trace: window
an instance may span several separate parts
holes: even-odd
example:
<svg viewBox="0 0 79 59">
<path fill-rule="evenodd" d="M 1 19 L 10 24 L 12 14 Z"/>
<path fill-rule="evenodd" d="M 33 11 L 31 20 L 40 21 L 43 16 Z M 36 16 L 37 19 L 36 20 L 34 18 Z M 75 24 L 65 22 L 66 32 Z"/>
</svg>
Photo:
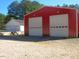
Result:
<svg viewBox="0 0 79 59">
<path fill-rule="evenodd" d="M 62 26 L 63 29 L 65 26 Z"/>
<path fill-rule="evenodd" d="M 61 26 L 58 27 L 61 28 Z"/>
<path fill-rule="evenodd" d="M 58 26 L 55 27 L 58 28 Z"/>
<path fill-rule="evenodd" d="M 66 29 L 68 26 L 65 26 Z"/>
</svg>

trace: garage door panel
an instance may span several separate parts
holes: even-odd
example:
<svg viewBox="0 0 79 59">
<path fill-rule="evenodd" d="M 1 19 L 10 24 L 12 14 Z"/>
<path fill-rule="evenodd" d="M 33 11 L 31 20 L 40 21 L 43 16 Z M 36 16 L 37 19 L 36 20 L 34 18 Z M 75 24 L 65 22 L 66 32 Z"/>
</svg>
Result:
<svg viewBox="0 0 79 59">
<path fill-rule="evenodd" d="M 63 29 L 63 30 L 62 29 L 58 29 L 58 30 L 57 29 L 50 28 L 50 36 L 55 36 L 55 37 L 68 37 L 68 32 L 67 32 L 68 30 L 67 29 Z M 62 30 L 62 31 L 61 30 Z"/>
<path fill-rule="evenodd" d="M 29 18 L 29 27 L 42 27 L 42 17 L 36 17 L 34 18 Z"/>
<path fill-rule="evenodd" d="M 29 29 L 29 35 L 32 36 L 42 36 L 42 28 L 33 28 Z"/>
<path fill-rule="evenodd" d="M 50 36 L 63 37 L 68 37 L 68 15 L 66 14 L 62 14 L 64 15 L 60 15 L 50 16 Z"/>
<path fill-rule="evenodd" d="M 29 35 L 34 36 L 42 36 L 42 17 L 36 17 L 34 18 L 30 18 L 29 21 Z"/>
<path fill-rule="evenodd" d="M 68 21 L 67 18 L 68 20 L 68 15 L 66 14 L 62 15 L 60 15 L 50 16 L 50 26 L 61 25 L 59 26 L 64 25 L 68 25 Z"/>
</svg>

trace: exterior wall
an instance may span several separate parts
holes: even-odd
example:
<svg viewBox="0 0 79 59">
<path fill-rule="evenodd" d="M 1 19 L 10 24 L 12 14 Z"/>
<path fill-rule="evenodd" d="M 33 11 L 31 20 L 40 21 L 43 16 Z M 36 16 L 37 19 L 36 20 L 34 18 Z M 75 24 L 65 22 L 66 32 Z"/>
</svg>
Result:
<svg viewBox="0 0 79 59">
<path fill-rule="evenodd" d="M 19 26 L 6 26 L 6 31 L 13 32 L 20 31 L 20 30 Z"/>
<path fill-rule="evenodd" d="M 20 25 L 20 31 L 24 32 L 24 26 L 22 25 Z"/>
<path fill-rule="evenodd" d="M 79 35 L 79 12 L 78 14 L 78 37 Z"/>
<path fill-rule="evenodd" d="M 6 25 L 6 30 L 12 32 L 19 31 L 20 30 L 20 26 L 19 23 L 12 19 L 13 20 L 9 21 Z"/>
<path fill-rule="evenodd" d="M 76 24 L 76 20 L 77 22 L 76 17 L 76 10 L 74 9 L 61 8 L 51 7 L 45 7 L 32 13 L 24 16 L 24 25 L 25 29 L 24 27 L 25 35 L 29 35 L 28 31 L 29 33 L 29 24 L 28 26 L 29 22 L 28 23 L 29 19 L 29 18 L 40 17 L 42 17 L 43 21 L 42 19 L 43 25 L 43 35 L 45 36 L 49 36 L 49 25 L 50 21 L 49 23 L 49 17 L 55 15 L 57 15 L 68 14 L 68 18 L 69 32 L 69 37 L 77 37 Z"/>
<path fill-rule="evenodd" d="M 15 18 L 11 18 L 11 19 L 6 25 L 6 31 L 13 32 L 20 31 L 24 31 L 24 26 L 23 21 L 14 19 Z"/>
</svg>

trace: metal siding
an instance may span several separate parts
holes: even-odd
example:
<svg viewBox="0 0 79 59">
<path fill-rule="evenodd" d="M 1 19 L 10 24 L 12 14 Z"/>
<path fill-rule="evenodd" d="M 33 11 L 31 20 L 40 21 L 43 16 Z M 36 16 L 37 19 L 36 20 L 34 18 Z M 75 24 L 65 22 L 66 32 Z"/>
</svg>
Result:
<svg viewBox="0 0 79 59">
<path fill-rule="evenodd" d="M 28 36 L 29 32 L 28 34 L 29 30 L 29 26 L 28 28 L 29 22 L 29 17 L 28 16 L 24 16 L 24 35 Z"/>
<path fill-rule="evenodd" d="M 78 37 L 78 10 L 76 10 L 76 37 Z"/>
<path fill-rule="evenodd" d="M 79 12 L 78 14 L 78 37 L 79 35 Z"/>
<path fill-rule="evenodd" d="M 25 22 L 25 34 L 28 34 L 29 31 L 29 28 L 28 28 L 28 21 L 29 19 L 28 18 L 33 18 L 33 17 L 43 17 L 43 22 L 45 22 L 45 23 L 43 23 L 43 35 L 48 35 L 49 34 L 49 29 L 46 29 L 47 28 L 49 27 L 48 25 L 49 25 L 49 23 L 48 20 L 44 20 L 44 19 L 48 19 L 48 17 L 47 16 L 51 16 L 51 15 L 62 15 L 62 14 L 68 14 L 69 19 L 68 19 L 68 24 L 69 24 L 69 37 L 76 37 L 76 12 L 75 12 L 75 9 L 69 9 L 69 8 L 45 7 L 41 9 L 32 13 L 28 14 L 28 15 L 25 15 L 25 21 L 24 22 Z M 46 23 L 48 23 L 46 24 Z M 45 16 L 46 16 L 46 17 Z M 44 25 L 45 24 L 45 25 Z M 47 26 L 47 27 L 46 26 Z M 46 27 L 46 28 L 45 28 Z M 45 29 L 46 29 L 46 30 Z"/>
<path fill-rule="evenodd" d="M 76 37 L 76 11 L 75 10 L 71 10 L 71 12 L 69 14 L 69 21 L 68 19 L 69 25 L 69 37 Z"/>
<path fill-rule="evenodd" d="M 43 23 L 42 21 L 43 27 L 43 36 L 49 36 L 49 16 L 43 16 L 43 21 L 42 19 Z"/>
</svg>

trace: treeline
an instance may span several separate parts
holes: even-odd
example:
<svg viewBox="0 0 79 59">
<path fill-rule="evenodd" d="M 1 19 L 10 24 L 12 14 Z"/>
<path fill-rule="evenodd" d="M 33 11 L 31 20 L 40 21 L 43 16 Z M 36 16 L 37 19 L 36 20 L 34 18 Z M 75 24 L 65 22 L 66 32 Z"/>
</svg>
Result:
<svg viewBox="0 0 79 59">
<path fill-rule="evenodd" d="M 0 13 L 0 29 L 4 29 L 5 20 L 6 16 L 4 14 Z"/>
<path fill-rule="evenodd" d="M 17 19 L 18 17 L 18 19 L 22 19 L 23 20 L 24 15 L 33 11 L 45 5 L 38 3 L 40 2 L 28 0 L 22 0 L 21 2 L 15 1 L 12 2 L 8 7 L 8 16 L 5 18 L 10 19 L 10 17 L 13 17 Z M 73 5 L 72 3 L 71 5 L 63 4 L 62 6 L 58 5 L 56 6 L 59 7 L 66 7 L 75 8 L 79 10 L 79 5 L 77 4 Z"/>
<path fill-rule="evenodd" d="M 57 5 L 55 6 L 60 7 L 64 7 L 75 8 L 79 10 L 79 5 L 77 4 L 73 5 L 73 4 L 68 5 L 66 4 L 61 5 L 63 6 Z"/>
<path fill-rule="evenodd" d="M 7 15 L 1 14 L 0 12 L 0 29 L 4 28 L 3 27 L 3 25 L 5 25 L 11 18 L 12 17 L 16 19 L 20 19 L 23 20 L 23 16 L 26 14 L 31 12 L 45 5 L 38 3 L 40 2 L 28 0 L 22 0 L 21 2 L 15 1 L 14 1 L 9 5 L 7 9 L 8 9 L 8 11 Z M 79 10 L 79 5 L 77 4 L 73 5 L 72 3 L 71 5 L 63 4 L 62 6 L 58 5 L 55 6 L 60 7 L 66 7 L 75 8 Z"/>
</svg>

